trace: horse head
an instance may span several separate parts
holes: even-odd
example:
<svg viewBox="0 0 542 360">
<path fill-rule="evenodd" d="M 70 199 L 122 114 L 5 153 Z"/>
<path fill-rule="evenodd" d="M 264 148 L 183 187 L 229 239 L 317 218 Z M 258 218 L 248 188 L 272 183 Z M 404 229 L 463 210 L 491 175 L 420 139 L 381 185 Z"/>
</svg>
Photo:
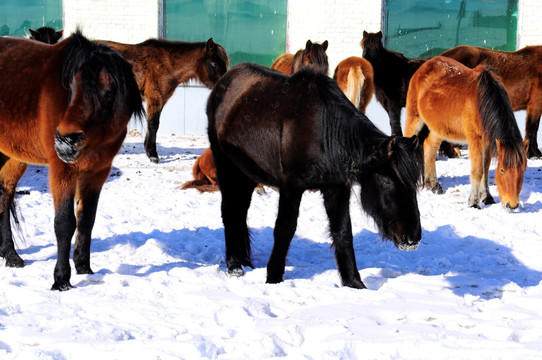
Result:
<svg viewBox="0 0 542 360">
<path fill-rule="evenodd" d="M 41 27 L 35 30 L 29 29 L 30 34 L 29 39 L 38 41 L 49 44 L 56 44 L 63 34 L 63 30 L 56 31 L 54 28 L 45 26 L 46 27 Z"/>
<path fill-rule="evenodd" d="M 212 88 L 222 75 L 226 73 L 229 67 L 229 59 L 226 52 L 222 46 L 214 42 L 212 38 L 209 38 L 205 45 L 204 54 L 197 70 L 198 80 L 205 84 L 208 88 Z"/>
<path fill-rule="evenodd" d="M 327 75 L 329 66 L 328 61 L 328 57 L 326 53 L 328 46 L 328 41 L 326 40 L 321 44 L 316 43 L 312 43 L 311 40 L 308 40 L 305 48 L 302 55 L 301 62 L 301 66 L 310 66 L 320 70 Z"/>
<path fill-rule="evenodd" d="M 421 236 L 421 230 L 420 217 L 417 200 L 417 190 L 419 186 L 423 169 L 423 158 L 420 145 L 417 137 L 408 138 L 391 136 L 378 146 L 369 156 L 359 174 L 358 182 L 361 186 L 361 203 L 364 211 L 374 219 L 383 237 L 392 240 L 399 249 L 410 251 L 417 249 Z"/>
<path fill-rule="evenodd" d="M 363 37 L 360 43 L 361 46 L 363 50 L 363 57 L 366 57 L 367 53 L 373 51 L 377 51 L 383 48 L 382 41 L 382 37 L 383 35 L 381 31 L 380 31 L 376 33 L 368 33 L 367 31 L 363 31 Z"/>
<path fill-rule="evenodd" d="M 106 146 L 110 142 L 115 141 L 125 134 L 127 123 L 133 114 L 140 118 L 143 113 L 141 97 L 130 65 L 119 53 L 104 45 L 99 45 L 85 38 L 77 31 L 70 39 L 63 66 L 63 85 L 68 91 L 68 106 L 61 121 L 57 124 L 55 139 L 55 149 L 60 159 L 67 163 L 73 163 L 87 147 L 92 149 L 97 146 Z"/>
<path fill-rule="evenodd" d="M 519 196 L 522 186 L 527 163 L 526 153 L 528 148 L 528 140 L 523 141 L 523 147 L 519 152 L 512 148 L 508 147 L 501 141 L 496 139 L 497 149 L 497 168 L 495 172 L 495 180 L 501 201 L 502 206 L 510 210 L 516 210 L 519 206 Z"/>
</svg>

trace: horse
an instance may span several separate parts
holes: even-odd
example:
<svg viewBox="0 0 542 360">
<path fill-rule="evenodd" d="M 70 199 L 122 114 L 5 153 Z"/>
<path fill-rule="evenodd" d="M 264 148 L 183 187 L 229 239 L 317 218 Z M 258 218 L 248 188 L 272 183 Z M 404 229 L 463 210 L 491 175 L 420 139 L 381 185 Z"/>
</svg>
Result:
<svg viewBox="0 0 542 360">
<path fill-rule="evenodd" d="M 542 46 L 528 46 L 516 51 L 500 51 L 470 46 L 458 46 L 442 53 L 441 56 L 445 56 L 456 60 L 470 68 L 475 67 L 480 64 L 490 67 L 498 73 L 509 96 L 514 111 L 521 110 L 526 110 L 527 114 L 525 132 L 525 137 L 529 145 L 527 152 L 528 158 L 542 158 L 542 153 L 538 147 L 537 136 L 542 109 L 542 54 Z"/>
<path fill-rule="evenodd" d="M 210 148 L 208 148 L 197 158 L 193 168 L 193 180 L 187 181 L 179 188 L 183 190 L 194 188 L 201 192 L 214 192 L 219 190 L 217 182 L 216 169 L 214 164 L 212 152 Z"/>
<path fill-rule="evenodd" d="M 134 45 L 102 40 L 98 42 L 108 45 L 120 52 L 127 60 L 133 64 L 133 70 L 141 93 L 147 104 L 146 108 L 147 118 L 147 130 L 144 145 L 146 153 L 151 162 L 159 164 L 159 158 L 156 147 L 156 135 L 159 127 L 160 117 L 163 108 L 172 95 L 179 84 L 194 78 L 210 89 L 229 67 L 229 58 L 223 47 L 210 38 L 205 42 L 193 42 L 171 41 L 163 39 L 150 39 Z"/>
<path fill-rule="evenodd" d="M 209 139 L 217 171 L 217 178 L 222 197 L 221 207 L 225 236 L 227 270 L 230 275 L 243 276 L 243 266 L 252 267 L 250 239 L 246 219 L 253 189 L 259 183 L 276 187 L 280 194 L 277 217 L 274 230 L 274 245 L 267 267 L 267 283 L 278 283 L 283 281 L 287 251 L 296 229 L 300 203 L 304 190 L 318 189 L 322 192 L 341 281 L 345 287 L 365 288 L 356 267 L 349 207 L 352 184 L 359 183 L 361 187 L 360 199 L 363 210 L 373 218 L 384 238 L 391 239 L 399 249 L 415 251 L 422 236 L 417 199 L 417 188 L 421 179 L 422 154 L 417 137 L 407 138 L 387 135 L 382 132 L 348 100 L 332 79 L 316 70 L 306 67 L 289 76 L 256 64 L 243 63 L 234 67 L 217 82 L 208 99 L 207 110 Z"/>
<path fill-rule="evenodd" d="M 364 113 L 374 93 L 374 75 L 372 66 L 369 61 L 363 58 L 353 56 L 345 59 L 340 62 L 335 69 L 333 78 L 337 83 L 340 89 L 344 92 L 346 96 L 354 105 L 357 108 Z"/>
<path fill-rule="evenodd" d="M 402 135 L 401 122 L 401 109 L 406 105 L 406 98 L 410 80 L 412 76 L 422 64 L 426 62 L 429 58 L 416 59 L 409 59 L 402 54 L 388 49 L 383 46 L 382 39 L 382 32 L 370 33 L 364 31 L 360 44 L 363 50 L 363 58 L 367 59 L 373 67 L 374 73 L 374 78 L 375 96 L 377 100 L 383 107 L 388 114 L 392 133 L 399 136 Z M 460 155 L 460 150 L 444 140 L 439 150 L 449 158 L 454 158 Z M 426 130 L 420 135 L 425 134 Z"/>
<path fill-rule="evenodd" d="M 282 55 L 273 62 L 270 68 L 287 75 L 291 75 L 300 68 L 304 66 L 308 66 L 313 67 L 325 74 L 328 74 L 329 69 L 328 58 L 326 52 L 328 45 L 328 41 L 326 40 L 321 44 L 312 42 L 311 40 L 307 40 L 305 48 L 299 50 L 294 54 L 287 53 Z"/>
<path fill-rule="evenodd" d="M 417 135 L 425 123 L 429 129 L 429 134 L 424 143 L 425 187 L 437 193 L 443 193 L 442 188 L 437 180 L 435 165 L 436 152 L 443 139 L 455 142 L 467 142 L 471 161 L 471 190 L 468 202 L 469 207 L 480 208 L 480 201 L 487 205 L 495 202 L 489 191 L 488 183 L 490 162 L 493 155 L 497 153 L 497 169 L 495 179 L 502 205 L 509 209 L 516 209 L 519 205 L 519 195 L 523 181 L 523 175 L 527 165 L 526 152 L 528 140 L 523 142 L 507 92 L 500 80 L 492 70 L 482 66 L 471 69 L 450 58 L 437 56 L 422 65 L 411 79 L 407 98 L 405 136 Z"/>
<path fill-rule="evenodd" d="M 38 41 L 49 44 L 56 44 L 63 35 L 63 30 L 57 30 L 51 27 L 46 26 L 38 28 L 37 30 L 29 29 L 29 34 L 30 32 L 29 39 Z"/>
<path fill-rule="evenodd" d="M 112 160 L 120 148 L 127 132 L 127 125 L 131 117 L 143 115 L 142 101 L 130 64 L 117 52 L 106 46 L 90 41 L 78 30 L 68 38 L 54 45 L 49 45 L 23 38 L 6 37 L 0 38 L 0 66 L 4 83 L 11 85 L 0 87 L 0 177 L 0 256 L 6 259 L 6 267 L 24 267 L 24 262 L 14 248 L 9 215 L 14 214 L 14 198 L 16 186 L 29 164 L 43 164 L 49 166 L 49 182 L 55 208 L 54 227 L 57 243 L 57 260 L 54 270 L 54 283 L 51 290 L 67 290 L 71 288 L 70 280 L 71 272 L 69 261 L 72 235 L 77 232 L 73 260 L 78 274 L 92 274 L 90 263 L 91 233 L 95 219 L 99 196 L 103 185 L 109 176 Z"/>
</svg>

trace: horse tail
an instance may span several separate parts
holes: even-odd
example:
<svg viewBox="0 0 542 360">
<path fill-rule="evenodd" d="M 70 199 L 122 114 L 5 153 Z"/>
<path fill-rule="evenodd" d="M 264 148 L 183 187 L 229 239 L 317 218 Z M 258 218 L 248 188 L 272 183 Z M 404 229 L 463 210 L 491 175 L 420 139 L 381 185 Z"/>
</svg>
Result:
<svg viewBox="0 0 542 360">
<path fill-rule="evenodd" d="M 347 85 L 345 93 L 348 99 L 354 104 L 356 108 L 359 108 L 361 99 L 361 89 L 363 88 L 365 77 L 360 67 L 356 66 L 350 68 L 348 73 L 347 80 Z"/>
<path fill-rule="evenodd" d="M 478 108 L 482 123 L 482 127 L 489 138 L 490 148 L 491 154 L 494 155 L 497 150 L 496 139 L 500 140 L 504 148 L 507 153 L 505 157 L 508 166 L 515 166 L 523 163 L 524 159 L 523 152 L 522 137 L 516 121 L 508 94 L 503 85 L 496 77 L 494 71 L 488 68 L 484 69 L 477 78 L 477 86 Z"/>
</svg>

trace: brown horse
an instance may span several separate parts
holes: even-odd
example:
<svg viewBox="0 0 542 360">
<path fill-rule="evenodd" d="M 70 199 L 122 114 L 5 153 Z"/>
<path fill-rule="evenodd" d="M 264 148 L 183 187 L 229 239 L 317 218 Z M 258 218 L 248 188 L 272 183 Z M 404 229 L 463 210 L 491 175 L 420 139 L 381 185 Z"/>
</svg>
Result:
<svg viewBox="0 0 542 360">
<path fill-rule="evenodd" d="M 411 78 L 406 104 L 407 116 L 405 128 L 405 136 L 417 134 L 425 123 L 430 131 L 424 143 L 425 186 L 438 193 L 442 193 L 442 188 L 438 182 L 435 167 L 435 158 L 438 147 L 444 139 L 454 142 L 467 142 L 471 161 L 471 189 L 468 206 L 480 208 L 480 200 L 486 204 L 495 203 L 488 186 L 489 168 L 492 155 L 497 154 L 497 167 L 495 178 L 502 205 L 510 209 L 516 209 L 519 205 L 519 196 L 527 163 L 526 152 L 527 140 L 523 143 L 506 90 L 492 71 L 483 66 L 471 69 L 452 59 L 439 56 L 427 61 Z"/>
<path fill-rule="evenodd" d="M 106 46 L 97 44 L 87 39 L 77 30 L 72 36 L 54 45 L 47 45 L 36 41 L 20 38 L 0 37 L 0 65 L 3 83 L 10 85 L 0 87 L 0 256 L 6 259 L 6 267 L 24 267 L 24 262 L 15 251 L 11 230 L 10 215 L 13 211 L 14 198 L 16 186 L 29 164 L 49 164 L 49 180 L 55 208 L 54 228 L 57 242 L 58 255 L 54 273 L 53 290 L 66 290 L 71 288 L 70 279 L 71 271 L 69 261 L 72 235 L 77 230 L 73 260 L 78 274 L 91 274 L 90 257 L 91 233 L 95 219 L 99 196 L 103 185 L 109 175 L 113 158 L 121 147 L 127 131 L 127 125 L 132 115 L 143 116 L 142 101 L 130 65 L 120 54 Z"/>
<path fill-rule="evenodd" d="M 278 214 L 274 230 L 274 245 L 267 267 L 267 283 L 275 283 L 283 281 L 287 252 L 296 228 L 302 194 L 307 189 L 318 189 L 322 192 L 338 268 L 343 285 L 358 288 L 364 288 L 356 265 L 349 207 L 352 183 L 361 184 L 360 200 L 362 207 L 375 221 L 384 237 L 392 240 L 397 247 L 404 250 L 415 250 L 421 238 L 421 229 L 416 194 L 418 181 L 421 177 L 421 154 L 418 150 L 418 139 L 387 136 L 382 132 L 346 98 L 333 79 L 311 68 L 305 67 L 288 76 L 259 65 L 245 63 L 236 66 L 221 78 L 211 92 L 207 105 L 209 139 L 214 158 L 222 200 L 221 206 L 226 246 L 226 263 L 230 274 L 238 276 L 243 274 L 242 266 L 252 266 L 249 232 L 246 221 L 254 187 L 259 183 L 277 187 L 280 193 Z"/>
<path fill-rule="evenodd" d="M 193 167 L 193 180 L 185 182 L 180 188 L 184 190 L 194 188 L 201 192 L 213 192 L 219 190 L 217 182 L 216 170 L 211 149 L 207 148 L 197 159 Z"/>
<path fill-rule="evenodd" d="M 369 61 L 359 57 L 352 56 L 345 59 L 340 62 L 335 69 L 333 78 L 337 83 L 339 87 L 345 94 L 350 101 L 360 110 L 364 113 L 374 93 L 374 79 L 373 68 Z"/>
<path fill-rule="evenodd" d="M 294 55 L 286 53 L 282 55 L 273 62 L 270 68 L 288 75 L 292 74 L 300 68 L 306 66 L 312 67 L 325 74 L 328 74 L 329 69 L 328 58 L 326 52 L 328 45 L 328 40 L 324 41 L 322 44 L 314 43 L 310 40 L 307 40 L 305 48 L 298 50 Z"/>
<path fill-rule="evenodd" d="M 465 46 L 458 46 L 443 53 L 440 55 L 452 58 L 471 68 L 475 67 L 480 64 L 491 68 L 498 73 L 509 96 L 514 111 L 526 109 L 527 113 L 525 133 L 525 139 L 529 142 L 527 153 L 527 157 L 542 157 L 542 153 L 538 147 L 537 136 L 542 109 L 542 46 L 529 46 L 513 52 L 491 50 L 479 47 Z"/>
<path fill-rule="evenodd" d="M 159 163 L 159 158 L 156 148 L 156 136 L 163 107 L 173 94 L 178 85 L 193 78 L 211 88 L 216 82 L 227 70 L 229 66 L 228 56 L 223 47 L 216 43 L 211 38 L 206 42 L 192 42 L 170 41 L 162 39 L 151 39 L 135 45 L 124 44 L 110 41 L 100 41 L 119 51 L 127 60 L 133 64 L 133 70 L 141 93 L 147 104 L 146 109 L 148 122 L 148 126 L 144 145 L 147 155 L 152 162 Z"/>
<path fill-rule="evenodd" d="M 30 34 L 29 39 L 38 41 L 49 44 L 55 44 L 59 41 L 63 34 L 63 30 L 58 31 L 54 28 L 45 26 L 46 27 L 41 27 L 35 30 L 29 29 Z"/>
</svg>

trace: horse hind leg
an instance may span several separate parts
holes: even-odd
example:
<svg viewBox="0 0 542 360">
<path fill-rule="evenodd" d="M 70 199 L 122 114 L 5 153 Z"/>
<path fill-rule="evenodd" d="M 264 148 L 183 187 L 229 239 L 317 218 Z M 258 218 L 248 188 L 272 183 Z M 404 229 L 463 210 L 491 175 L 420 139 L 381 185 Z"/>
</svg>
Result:
<svg viewBox="0 0 542 360">
<path fill-rule="evenodd" d="M 289 247 L 296 230 L 300 204 L 303 192 L 302 190 L 283 188 L 280 192 L 278 215 L 275 223 L 274 234 L 274 244 L 272 252 L 267 265 L 267 283 L 279 283 L 283 281 L 283 277 L 285 270 L 286 258 Z"/>
<path fill-rule="evenodd" d="M 15 249 L 11 225 L 12 214 L 17 222 L 14 202 L 16 186 L 22 176 L 27 168 L 26 164 L 11 159 L 0 153 L 0 224 L 1 228 L 0 235 L 0 256 L 6 260 L 6 267 L 24 267 L 24 262 Z"/>
<path fill-rule="evenodd" d="M 525 133 L 525 139 L 529 141 L 527 152 L 527 158 L 542 158 L 542 153 L 538 147 L 537 136 L 540 121 L 540 117 L 542 113 L 542 109 L 536 109 L 532 106 L 527 107 L 527 113 Z"/>
</svg>

